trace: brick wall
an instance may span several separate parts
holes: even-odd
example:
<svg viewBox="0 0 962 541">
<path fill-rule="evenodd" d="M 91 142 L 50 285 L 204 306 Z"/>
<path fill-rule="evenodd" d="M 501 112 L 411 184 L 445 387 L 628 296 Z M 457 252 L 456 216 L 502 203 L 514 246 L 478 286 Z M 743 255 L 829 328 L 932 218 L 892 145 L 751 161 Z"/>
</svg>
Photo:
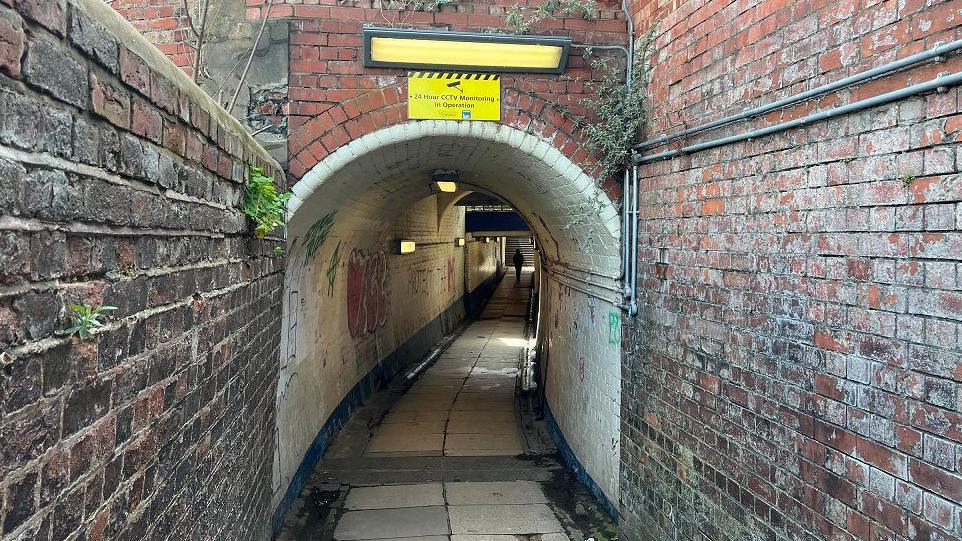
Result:
<svg viewBox="0 0 962 541">
<path fill-rule="evenodd" d="M 107 3 L 134 26 L 149 42 L 153 44 L 175 64 L 189 75 L 193 75 L 194 49 L 190 44 L 196 42 L 191 27 L 185 0 L 108 0 Z M 193 25 L 200 27 L 200 16 L 197 6 L 198 0 L 189 0 L 190 15 L 198 17 Z"/>
<path fill-rule="evenodd" d="M 466 291 L 474 291 L 499 270 L 499 265 L 502 255 L 501 242 L 494 239 L 486 243 L 481 240 L 467 240 L 465 248 L 468 265 L 466 269 Z"/>
<path fill-rule="evenodd" d="M 276 176 L 281 170 L 233 121 L 99 0 L 2 0 L 0 11 L 0 265 L 0 539 L 261 539 L 265 534 L 270 493 L 270 470 L 283 260 L 270 257 L 275 242 L 254 240 L 240 208 L 247 161 L 261 162 Z M 116 305 L 89 340 L 66 336 L 69 304 Z"/>
<path fill-rule="evenodd" d="M 622 408 L 621 504 L 626 530 L 638 539 L 957 539 L 962 533 L 962 417 L 959 327 L 961 319 L 959 265 L 962 246 L 959 181 L 960 97 L 956 88 L 776 135 L 641 167 L 640 316 L 626 327 Z M 638 1 L 632 5 L 641 31 L 654 27 L 651 136 L 691 126 L 829 82 L 959 37 L 962 11 L 958 2 L 683 2 L 672 4 Z M 906 71 L 754 120 L 683 141 L 687 144 L 766 125 L 922 81 L 962 66 L 960 57 Z"/>
<path fill-rule="evenodd" d="M 615 507 L 619 498 L 619 447 L 621 378 L 619 356 L 621 345 L 621 311 L 614 304 L 568 286 L 550 273 L 542 273 L 541 303 L 543 307 L 540 317 L 539 338 L 546 346 L 540 360 L 546 371 L 545 396 L 554 419 L 572 450 L 592 480 Z"/>
</svg>

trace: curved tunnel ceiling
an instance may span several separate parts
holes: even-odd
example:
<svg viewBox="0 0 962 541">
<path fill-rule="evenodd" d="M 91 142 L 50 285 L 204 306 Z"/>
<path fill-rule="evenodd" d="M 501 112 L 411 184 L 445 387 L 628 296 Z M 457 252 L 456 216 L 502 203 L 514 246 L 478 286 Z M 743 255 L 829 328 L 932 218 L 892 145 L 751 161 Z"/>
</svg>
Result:
<svg viewBox="0 0 962 541">
<path fill-rule="evenodd" d="M 615 276 L 619 270 L 619 216 L 607 197 L 580 168 L 545 141 L 510 127 L 489 123 L 463 123 L 451 121 L 415 121 L 383 129 L 356 140 L 321 161 L 293 187 L 294 196 L 289 205 L 289 236 L 296 238 L 318 217 L 332 210 L 338 210 L 339 215 L 348 213 L 374 227 L 393 219 L 412 203 L 431 195 L 431 174 L 436 169 L 455 169 L 461 172 L 461 190 L 477 189 L 495 194 L 512 204 L 529 223 L 549 258 L 580 268 L 596 270 L 600 275 Z"/>
</svg>

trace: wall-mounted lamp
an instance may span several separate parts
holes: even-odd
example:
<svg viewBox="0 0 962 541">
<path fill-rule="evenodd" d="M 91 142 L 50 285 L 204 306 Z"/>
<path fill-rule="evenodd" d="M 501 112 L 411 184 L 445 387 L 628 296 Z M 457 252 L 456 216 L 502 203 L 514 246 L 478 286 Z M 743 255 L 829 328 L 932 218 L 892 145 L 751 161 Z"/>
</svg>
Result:
<svg viewBox="0 0 962 541">
<path fill-rule="evenodd" d="M 400 255 L 409 254 L 415 252 L 416 246 L 415 241 L 411 240 L 403 240 L 399 239 L 394 241 L 394 253 Z"/>
<path fill-rule="evenodd" d="M 459 247 L 461 247 L 465 246 L 465 238 L 463 237 L 457 237 L 455 240 L 455 245 Z"/>
<path fill-rule="evenodd" d="M 570 37 L 512 35 L 383 28 L 363 28 L 364 62 L 366 67 L 392 67 L 493 72 L 564 73 L 571 41 Z"/>
<path fill-rule="evenodd" d="M 436 181 L 435 186 L 439 192 L 449 193 L 453 193 L 457 191 L 457 183 L 448 181 Z"/>
</svg>

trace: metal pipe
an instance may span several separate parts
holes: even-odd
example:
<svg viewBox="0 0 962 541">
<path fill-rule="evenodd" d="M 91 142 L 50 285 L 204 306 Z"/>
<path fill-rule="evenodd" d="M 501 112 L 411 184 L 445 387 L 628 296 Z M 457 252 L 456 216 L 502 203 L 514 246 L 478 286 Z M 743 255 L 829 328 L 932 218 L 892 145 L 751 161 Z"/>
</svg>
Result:
<svg viewBox="0 0 962 541">
<path fill-rule="evenodd" d="M 628 315 L 632 317 L 636 316 L 638 312 L 637 293 L 637 263 L 639 210 L 638 209 L 639 202 L 638 191 L 638 168 L 636 166 L 632 168 L 632 220 L 631 263 L 631 295 L 629 304 Z"/>
<path fill-rule="evenodd" d="M 944 57 L 954 52 L 962 50 L 962 39 L 937 46 L 927 51 L 910 56 L 810 90 L 781 99 L 769 104 L 746 110 L 738 114 L 730 116 L 704 124 L 670 135 L 666 135 L 638 144 L 633 147 L 638 150 L 646 150 L 667 144 L 678 139 L 706 131 L 732 123 L 756 117 L 776 109 L 801 102 L 855 84 L 862 82 L 931 60 L 944 61 Z"/>
<path fill-rule="evenodd" d="M 629 184 L 629 169 L 626 168 L 624 174 L 622 196 L 622 211 L 623 215 L 622 226 L 622 255 L 621 259 L 622 267 L 622 281 L 623 279 L 622 293 L 624 298 L 628 298 L 630 291 L 628 287 L 629 245 L 630 236 L 628 232 L 629 225 L 628 210 Z"/>
<path fill-rule="evenodd" d="M 683 154 L 688 154 L 769 135 L 850 113 L 856 112 L 903 99 L 926 92 L 962 84 L 962 71 L 953 74 L 942 76 L 929 81 L 908 87 L 816 113 L 804 117 L 739 134 L 692 145 L 674 150 L 637 158 L 635 164 L 644 164 L 663 159 L 670 159 Z"/>
</svg>

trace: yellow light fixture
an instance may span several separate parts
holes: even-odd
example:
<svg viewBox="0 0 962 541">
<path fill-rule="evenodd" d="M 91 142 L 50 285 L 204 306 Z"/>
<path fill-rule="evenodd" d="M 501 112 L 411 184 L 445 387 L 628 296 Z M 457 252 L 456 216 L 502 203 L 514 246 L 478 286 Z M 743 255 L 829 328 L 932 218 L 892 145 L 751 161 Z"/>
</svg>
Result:
<svg viewBox="0 0 962 541">
<path fill-rule="evenodd" d="M 459 237 L 455 239 L 456 246 L 461 247 L 465 246 L 465 238 L 463 237 Z"/>
<path fill-rule="evenodd" d="M 567 37 L 547 36 L 531 36 L 378 28 L 363 29 L 365 67 L 390 67 L 499 72 L 562 73 L 566 66 L 571 39 Z"/>
<path fill-rule="evenodd" d="M 395 241 L 395 253 L 401 255 L 413 253 L 416 249 L 416 245 L 415 241 L 411 240 L 403 240 L 399 239 Z"/>
<path fill-rule="evenodd" d="M 457 191 L 457 183 L 449 181 L 436 181 L 436 186 L 438 191 L 448 193 L 453 193 Z"/>
</svg>

